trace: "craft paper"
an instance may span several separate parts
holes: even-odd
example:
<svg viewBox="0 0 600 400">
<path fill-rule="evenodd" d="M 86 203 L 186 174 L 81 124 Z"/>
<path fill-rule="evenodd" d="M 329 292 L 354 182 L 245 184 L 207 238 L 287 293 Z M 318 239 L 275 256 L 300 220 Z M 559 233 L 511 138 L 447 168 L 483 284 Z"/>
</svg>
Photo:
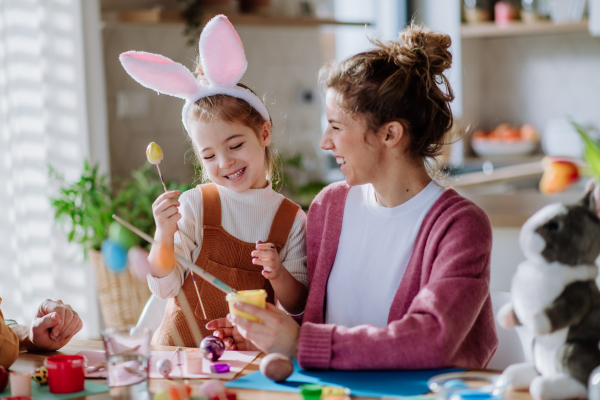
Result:
<svg viewBox="0 0 600 400">
<path fill-rule="evenodd" d="M 409 370 L 379 371 L 309 371 L 301 369 L 294 360 L 294 373 L 284 382 L 273 382 L 263 376 L 259 371 L 226 383 L 226 387 L 288 392 L 299 392 L 298 387 L 307 383 L 350 388 L 352 396 L 364 397 L 401 396 L 412 396 L 428 393 L 427 381 L 433 376 L 445 373 L 466 371 L 462 369 Z"/>
<path fill-rule="evenodd" d="M 234 351 L 226 350 L 222 357 L 215 363 L 203 359 L 203 374 L 189 374 L 185 372 L 184 363 L 184 351 L 180 351 L 178 356 L 173 357 L 172 361 L 173 365 L 173 370 L 168 377 L 175 378 L 195 378 L 200 379 L 209 378 L 227 380 L 231 380 L 249 364 L 256 358 L 259 352 L 255 351 Z M 156 370 L 156 362 L 162 359 L 170 359 L 173 355 L 174 351 L 151 351 L 150 364 L 150 378 L 165 378 Z M 76 354 L 86 357 L 88 367 L 105 362 L 105 351 L 82 351 Z M 212 373 L 209 367 L 213 364 L 220 364 L 225 363 L 230 364 L 230 371 L 226 373 Z M 95 372 L 86 374 L 86 378 L 106 378 L 106 371 L 102 370 Z"/>
</svg>

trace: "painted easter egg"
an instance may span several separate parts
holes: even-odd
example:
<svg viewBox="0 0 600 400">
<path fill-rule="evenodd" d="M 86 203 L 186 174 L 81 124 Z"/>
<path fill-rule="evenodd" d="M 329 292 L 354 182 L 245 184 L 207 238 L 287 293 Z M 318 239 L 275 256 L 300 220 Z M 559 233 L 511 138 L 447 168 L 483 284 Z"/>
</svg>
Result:
<svg viewBox="0 0 600 400">
<path fill-rule="evenodd" d="M 171 249 L 166 245 L 158 242 L 152 247 L 156 248 L 156 257 L 154 260 L 154 266 L 159 269 L 168 271 L 172 270 L 175 265 L 175 255 L 172 249 Z"/>
<path fill-rule="evenodd" d="M 225 345 L 222 339 L 214 336 L 206 336 L 201 342 L 199 347 L 204 352 L 204 358 L 213 362 L 216 362 L 224 353 L 225 349 Z"/>
<path fill-rule="evenodd" d="M 276 382 L 283 381 L 289 377 L 293 373 L 294 369 L 292 361 L 287 357 L 278 353 L 273 353 L 266 356 L 261 360 L 259 368 L 262 374 L 269 379 Z"/>
<path fill-rule="evenodd" d="M 158 392 L 154 395 L 153 400 L 169 400 L 169 396 L 168 389 L 165 389 Z"/>
<path fill-rule="evenodd" d="M 162 359 L 157 362 L 156 367 L 157 371 L 166 378 L 171 373 L 173 368 L 172 363 L 169 359 Z"/>
<path fill-rule="evenodd" d="M 133 275 L 142 280 L 146 280 L 147 274 L 151 272 L 151 266 L 148 260 L 148 252 L 143 249 L 139 247 L 135 246 L 130 248 L 128 252 L 129 269 Z"/>
<path fill-rule="evenodd" d="M 33 373 L 32 378 L 34 381 L 41 385 L 45 385 L 48 384 L 48 371 L 46 367 L 42 366 Z"/>
<path fill-rule="evenodd" d="M 122 272 L 125 268 L 127 264 L 127 250 L 123 246 L 116 242 L 110 239 L 105 239 L 102 244 L 101 251 L 105 265 L 111 270 L 115 272 Z"/>
<path fill-rule="evenodd" d="M 138 243 L 138 239 L 136 235 L 116 221 L 113 221 L 109 227 L 109 231 L 108 238 L 118 243 L 122 246 L 127 250 L 134 246 Z"/>
<path fill-rule="evenodd" d="M 146 155 L 149 162 L 152 164 L 156 165 L 161 163 L 163 159 L 163 152 L 160 146 L 155 143 L 156 142 L 151 142 L 148 146 L 146 151 Z"/>
</svg>

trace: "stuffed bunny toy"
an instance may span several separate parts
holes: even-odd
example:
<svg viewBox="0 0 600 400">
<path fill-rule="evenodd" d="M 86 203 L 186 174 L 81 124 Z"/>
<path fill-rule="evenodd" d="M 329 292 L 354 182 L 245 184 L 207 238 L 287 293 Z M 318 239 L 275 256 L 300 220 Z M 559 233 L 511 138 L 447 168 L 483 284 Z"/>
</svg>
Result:
<svg viewBox="0 0 600 400">
<path fill-rule="evenodd" d="M 587 384 L 591 371 L 600 364 L 600 293 L 595 280 L 599 271 L 594 262 L 600 253 L 600 220 L 596 214 L 593 191 L 589 191 L 581 201 L 574 205 L 552 204 L 541 209 L 524 224 L 520 234 L 520 244 L 526 258 L 519 266 L 512 282 L 512 302 L 505 305 L 497 315 L 500 325 L 506 328 L 522 325 L 534 336 L 533 349 L 533 363 L 516 364 L 508 367 L 503 374 L 515 390 L 529 388 L 532 397 L 537 400 L 587 398 Z"/>
<path fill-rule="evenodd" d="M 250 90 L 237 85 L 247 68 L 247 63 L 241 39 L 225 15 L 217 15 L 209 21 L 203 30 L 199 42 L 199 49 L 200 61 L 203 73 L 200 82 L 196 80 L 191 72 L 184 66 L 162 55 L 135 51 L 129 51 L 121 54 L 119 58 L 126 72 L 142 85 L 155 91 L 184 99 L 185 104 L 182 110 L 182 122 L 188 133 L 187 114 L 190 106 L 198 100 L 205 97 L 221 94 L 243 99 L 259 112 L 266 121 L 270 120 L 268 110 L 260 99 Z"/>
</svg>

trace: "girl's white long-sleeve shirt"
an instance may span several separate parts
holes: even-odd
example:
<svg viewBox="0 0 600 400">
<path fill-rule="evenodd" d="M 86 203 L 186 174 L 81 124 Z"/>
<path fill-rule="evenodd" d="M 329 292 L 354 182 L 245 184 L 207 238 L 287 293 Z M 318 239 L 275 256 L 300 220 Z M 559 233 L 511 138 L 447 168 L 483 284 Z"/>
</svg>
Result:
<svg viewBox="0 0 600 400">
<path fill-rule="evenodd" d="M 221 202 L 222 227 L 230 234 L 236 238 L 245 242 L 253 243 L 259 240 L 266 242 L 276 213 L 285 196 L 273 191 L 270 181 L 266 189 L 250 189 L 240 194 L 217 184 Z M 203 234 L 203 213 L 201 188 L 197 187 L 183 193 L 179 198 L 180 204 L 179 211 L 183 217 L 178 221 L 178 230 L 175 234 L 174 240 L 176 253 L 194 264 L 201 250 Z M 280 253 L 280 258 L 283 265 L 292 275 L 297 280 L 307 285 L 306 249 L 306 215 L 303 210 L 299 210 L 297 214 L 286 243 Z M 161 279 L 148 274 L 148 284 L 153 294 L 162 299 L 176 297 L 183 284 L 188 272 L 187 268 L 178 263 L 173 271 Z"/>
</svg>

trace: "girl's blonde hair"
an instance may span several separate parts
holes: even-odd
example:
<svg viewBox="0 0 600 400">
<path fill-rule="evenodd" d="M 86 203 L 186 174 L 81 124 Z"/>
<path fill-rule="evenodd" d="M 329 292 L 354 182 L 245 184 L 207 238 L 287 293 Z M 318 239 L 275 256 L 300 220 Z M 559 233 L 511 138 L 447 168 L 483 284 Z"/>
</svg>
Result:
<svg viewBox="0 0 600 400">
<path fill-rule="evenodd" d="M 207 123 L 217 120 L 224 121 L 228 123 L 236 123 L 241 124 L 253 130 L 259 139 L 265 122 L 267 122 L 256 109 L 244 100 L 224 94 L 217 94 L 200 99 L 190 106 L 187 119 Z M 267 179 L 273 180 L 275 169 L 275 156 L 270 144 L 265 147 L 265 163 L 267 175 Z M 197 80 L 202 81 L 203 76 L 203 72 L 199 62 L 196 63 Z M 201 167 L 201 159 L 197 149 L 192 143 L 197 162 Z M 206 170 L 202 167 L 202 182 L 209 181 Z M 240 83 L 236 84 L 255 93 L 250 88 Z M 273 129 L 272 120 L 268 120 L 271 126 L 271 134 Z"/>
<path fill-rule="evenodd" d="M 432 160 L 441 153 L 447 142 L 446 135 L 454 124 L 450 104 L 454 96 L 448 80 L 444 73 L 452 64 L 452 55 L 448 49 L 451 44 L 450 36 L 433 32 L 425 27 L 412 25 L 400 32 L 398 41 L 383 42 L 372 39 L 375 49 L 351 57 L 337 64 L 324 67 L 320 72 L 320 76 L 326 88 L 332 88 L 340 94 L 339 105 L 347 113 L 365 116 L 369 130 L 374 132 L 384 124 L 394 121 L 400 122 L 410 138 L 408 151 L 413 156 L 423 158 L 430 173 L 434 173 Z"/>
</svg>

